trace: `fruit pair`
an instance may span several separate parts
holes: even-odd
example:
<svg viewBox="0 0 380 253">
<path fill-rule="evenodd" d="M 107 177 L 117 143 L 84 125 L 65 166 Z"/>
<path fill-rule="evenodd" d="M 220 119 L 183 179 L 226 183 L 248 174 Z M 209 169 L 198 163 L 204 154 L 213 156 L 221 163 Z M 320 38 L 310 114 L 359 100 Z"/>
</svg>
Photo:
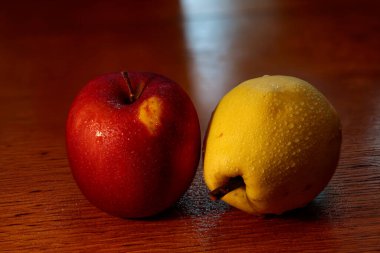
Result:
<svg viewBox="0 0 380 253">
<path fill-rule="evenodd" d="M 197 114 L 190 99 L 180 86 L 165 77 L 151 73 L 124 72 L 105 75 L 94 80 L 84 87 L 72 104 L 67 122 L 66 133 L 67 151 L 74 178 L 83 193 L 94 205 L 111 214 L 122 217 L 143 217 L 155 215 L 173 205 L 190 185 L 198 165 L 200 152 L 200 132 Z M 205 144 L 204 165 L 204 177 L 213 197 L 220 198 L 240 209 L 253 214 L 278 213 L 303 206 L 313 199 L 326 185 L 334 173 L 340 151 L 341 133 L 339 120 L 335 111 L 323 95 L 309 84 L 297 78 L 281 76 L 265 76 L 239 84 L 221 100 L 210 122 Z"/>
</svg>

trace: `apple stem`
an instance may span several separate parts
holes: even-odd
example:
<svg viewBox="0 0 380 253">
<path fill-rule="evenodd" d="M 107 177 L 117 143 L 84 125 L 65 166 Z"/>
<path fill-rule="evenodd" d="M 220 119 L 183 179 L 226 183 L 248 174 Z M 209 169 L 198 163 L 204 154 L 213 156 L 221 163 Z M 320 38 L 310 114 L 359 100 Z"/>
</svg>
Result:
<svg viewBox="0 0 380 253">
<path fill-rule="evenodd" d="M 135 102 L 136 98 L 135 99 L 135 95 L 133 91 L 131 82 L 129 77 L 128 72 L 124 71 L 126 72 L 122 72 L 122 74 L 124 78 L 126 81 L 128 89 L 129 95 L 128 93 L 129 97 L 128 98 L 130 103 L 131 103 Z"/>
<path fill-rule="evenodd" d="M 228 193 L 240 187 L 245 185 L 243 178 L 241 176 L 237 176 L 237 177 L 232 178 L 225 184 L 217 188 L 210 192 L 209 193 L 210 198 L 215 201 L 215 200 L 219 200 Z"/>
</svg>

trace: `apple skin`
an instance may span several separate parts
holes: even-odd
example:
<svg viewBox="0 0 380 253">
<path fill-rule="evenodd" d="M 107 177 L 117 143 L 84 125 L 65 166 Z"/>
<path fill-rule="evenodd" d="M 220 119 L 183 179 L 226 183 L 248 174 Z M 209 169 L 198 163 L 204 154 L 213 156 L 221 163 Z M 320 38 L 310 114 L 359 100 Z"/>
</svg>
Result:
<svg viewBox="0 0 380 253">
<path fill-rule="evenodd" d="M 103 75 L 91 81 L 83 88 L 75 99 L 69 112 L 66 128 L 66 142 L 68 158 L 74 179 L 85 197 L 94 205 L 100 209 L 112 215 L 125 218 L 138 218 L 156 215 L 173 205 L 184 193 L 190 185 L 193 179 L 199 162 L 200 150 L 200 128 L 197 113 L 191 100 L 184 90 L 176 83 L 158 74 L 145 72 L 122 72 Z M 133 102 L 129 101 L 131 89 L 136 91 L 140 89 L 141 95 Z M 128 83 L 126 79 L 125 73 L 127 73 Z"/>
</svg>

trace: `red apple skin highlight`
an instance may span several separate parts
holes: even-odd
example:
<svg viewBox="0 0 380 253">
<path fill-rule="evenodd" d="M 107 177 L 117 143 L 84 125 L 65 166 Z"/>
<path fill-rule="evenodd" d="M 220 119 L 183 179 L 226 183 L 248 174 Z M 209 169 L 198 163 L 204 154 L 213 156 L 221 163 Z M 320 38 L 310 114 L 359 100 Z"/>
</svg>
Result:
<svg viewBox="0 0 380 253">
<path fill-rule="evenodd" d="M 179 85 L 164 77 L 153 73 L 135 72 L 128 72 L 103 75 L 89 82 L 80 92 L 73 102 L 69 114 L 66 127 L 66 141 L 68 157 L 73 175 L 80 189 L 85 196 L 93 205 L 110 214 L 126 218 L 135 218 L 151 216 L 159 213 L 173 205 L 189 187 L 194 177 L 199 162 L 200 148 L 200 129 L 198 117 L 192 102 L 186 93 Z M 129 90 L 139 90 L 139 87 L 144 87 L 139 97 L 133 102 L 129 101 Z"/>
</svg>

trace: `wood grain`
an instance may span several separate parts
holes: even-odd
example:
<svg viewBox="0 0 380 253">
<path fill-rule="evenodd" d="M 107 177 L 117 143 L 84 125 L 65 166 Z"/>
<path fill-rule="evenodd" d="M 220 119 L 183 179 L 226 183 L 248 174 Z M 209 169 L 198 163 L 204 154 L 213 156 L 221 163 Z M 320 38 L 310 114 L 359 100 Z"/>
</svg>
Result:
<svg viewBox="0 0 380 253">
<path fill-rule="evenodd" d="M 79 3 L 63 1 L 17 1 L 2 3 L 0 13 L 0 252 L 8 252 L 203 252 L 380 252 L 380 246 L 380 41 L 380 4 L 376 1 L 261 1 L 200 1 L 83 1 Z M 219 202 L 210 202 L 202 177 L 202 163 L 190 189 L 174 207 L 161 216 L 149 219 L 125 220 L 109 216 L 90 205 L 81 194 L 72 178 L 65 153 L 64 127 L 68 109 L 75 95 L 87 81 L 100 74 L 122 70 L 147 70 L 157 72 L 174 79 L 188 91 L 196 105 L 204 132 L 211 112 L 222 95 L 241 81 L 266 74 L 294 75 L 309 81 L 325 94 L 340 114 L 343 126 L 343 144 L 339 167 L 328 187 L 308 206 L 281 216 L 253 217 Z"/>
</svg>

